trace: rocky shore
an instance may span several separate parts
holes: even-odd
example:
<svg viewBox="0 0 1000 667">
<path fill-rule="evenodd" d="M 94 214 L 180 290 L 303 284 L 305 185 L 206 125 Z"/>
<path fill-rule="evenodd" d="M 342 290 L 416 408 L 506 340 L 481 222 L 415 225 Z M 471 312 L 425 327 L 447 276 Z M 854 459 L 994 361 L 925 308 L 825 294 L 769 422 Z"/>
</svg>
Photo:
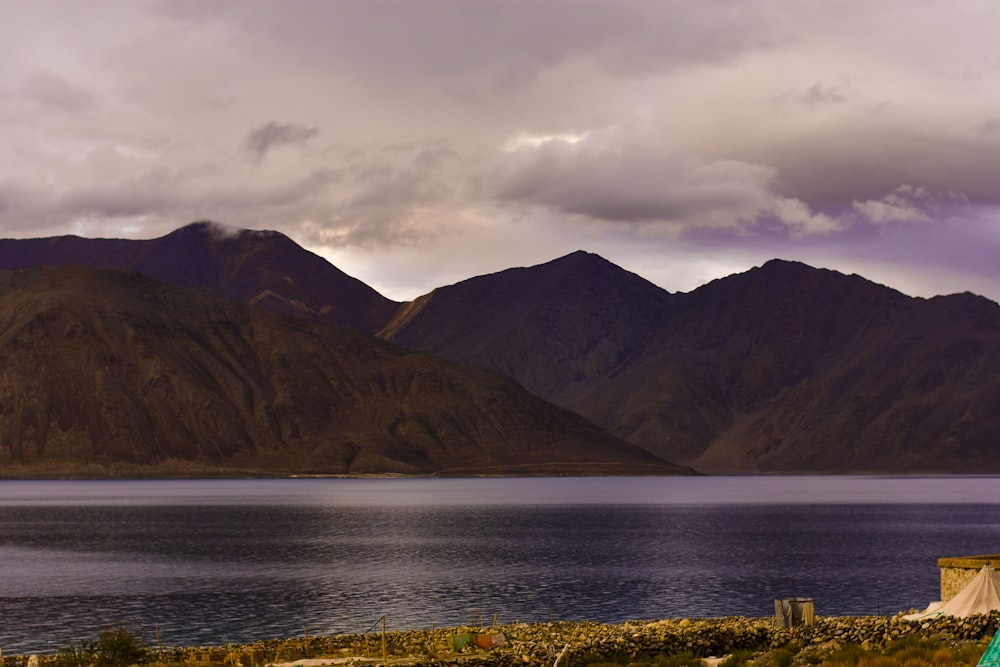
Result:
<svg viewBox="0 0 1000 667">
<path fill-rule="evenodd" d="M 963 619 L 944 617 L 922 622 L 905 621 L 901 616 L 817 617 L 813 625 L 794 628 L 776 628 L 772 618 L 729 617 L 706 619 L 675 619 L 646 622 L 636 621 L 610 625 L 585 622 L 518 623 L 488 627 L 465 627 L 387 632 L 384 653 L 381 632 L 262 641 L 245 645 L 151 649 L 151 662 L 167 665 L 257 667 L 269 665 L 296 665 L 301 666 L 382 664 L 384 655 L 390 665 L 418 665 L 465 664 L 503 667 L 530 666 L 584 667 L 589 664 L 647 662 L 658 656 L 686 654 L 701 658 L 720 657 L 738 653 L 762 654 L 792 645 L 819 655 L 853 643 L 865 649 L 878 649 L 909 637 L 937 640 L 952 644 L 982 641 L 1000 628 L 1000 611 Z M 1 667 L 29 667 L 29 656 L 5 656 Z M 30 667 L 58 664 L 58 656 L 37 656 Z M 466 640 L 476 637 L 480 646 Z"/>
<path fill-rule="evenodd" d="M 488 664 L 505 665 L 552 665 L 561 654 L 560 665 L 583 665 L 593 662 L 626 662 L 644 657 L 689 653 L 699 657 L 724 656 L 740 651 L 765 652 L 795 643 L 822 651 L 851 643 L 867 648 L 876 648 L 907 637 L 920 637 L 952 642 L 979 640 L 994 633 L 1000 623 L 1000 611 L 989 615 L 958 619 L 946 617 L 923 622 L 908 622 L 899 615 L 888 617 L 817 617 L 814 625 L 794 628 L 776 628 L 773 618 L 730 617 L 707 619 L 678 619 L 610 625 L 565 622 L 507 626 L 477 631 L 504 635 L 506 642 L 485 650 L 472 647 L 458 654 L 448 650 L 450 637 L 459 632 L 477 632 L 470 627 L 436 632 L 415 632 L 393 634 L 391 644 L 398 653 L 424 657 L 419 662 L 447 661 L 469 657 Z"/>
</svg>

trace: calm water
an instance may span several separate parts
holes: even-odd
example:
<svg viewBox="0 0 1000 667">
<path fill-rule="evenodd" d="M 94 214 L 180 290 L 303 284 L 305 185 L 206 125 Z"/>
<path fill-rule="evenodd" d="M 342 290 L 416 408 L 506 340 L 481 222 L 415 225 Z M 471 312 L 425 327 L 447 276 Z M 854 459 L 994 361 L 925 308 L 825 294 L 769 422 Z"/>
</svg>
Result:
<svg viewBox="0 0 1000 667">
<path fill-rule="evenodd" d="M 264 480 L 104 482 L 0 482 L 0 646 L 7 653 L 54 652 L 122 621 L 150 639 L 159 626 L 165 645 L 215 644 L 300 635 L 365 631 L 385 614 L 391 630 L 469 623 L 477 614 L 490 621 L 568 619 L 612 622 L 685 616 L 771 615 L 774 598 L 812 596 L 818 614 L 873 614 L 922 607 L 938 596 L 937 557 L 1000 552 L 1000 478 L 717 477 L 713 478 L 488 479 L 450 480 Z"/>
</svg>

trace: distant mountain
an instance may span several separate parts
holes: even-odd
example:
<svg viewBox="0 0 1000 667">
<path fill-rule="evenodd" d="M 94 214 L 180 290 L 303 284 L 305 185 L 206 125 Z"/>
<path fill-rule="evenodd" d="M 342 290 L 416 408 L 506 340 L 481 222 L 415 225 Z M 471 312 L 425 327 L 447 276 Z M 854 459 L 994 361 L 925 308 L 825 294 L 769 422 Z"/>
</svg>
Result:
<svg viewBox="0 0 1000 667">
<path fill-rule="evenodd" d="M 225 232 L 202 222 L 153 241 L 84 240 L 73 237 L 0 242 L 0 267 L 52 264 L 86 264 L 133 269 L 169 283 L 194 287 L 255 305 L 349 327 L 459 363 L 501 371 L 538 396 L 580 414 L 613 435 L 640 446 L 659 457 L 709 472 L 1000 472 L 1000 360 L 1000 305 L 968 293 L 921 300 L 858 277 L 779 260 L 710 283 L 688 293 L 670 293 L 596 255 L 580 251 L 538 266 L 511 269 L 441 287 L 407 304 L 391 302 L 275 232 Z"/>
<path fill-rule="evenodd" d="M 1000 305 L 969 294 L 918 300 L 860 278 L 777 260 L 742 274 L 717 280 L 688 294 L 670 294 L 596 256 L 576 253 L 543 265 L 474 278 L 433 292 L 401 307 L 382 335 L 409 347 L 429 351 L 460 362 L 481 364 L 503 371 L 539 395 L 582 414 L 604 428 L 663 457 L 708 472 L 1000 472 L 1000 376 Z"/>
<path fill-rule="evenodd" d="M 140 275 L 76 267 L 0 272 L 0 475 L 336 474 L 391 473 L 422 474 L 656 474 L 686 472 L 602 431 L 575 414 L 547 403 L 496 372 L 466 368 L 338 327 L 272 313 L 193 290 L 170 287 Z"/>
<path fill-rule="evenodd" d="M 669 321 L 671 294 L 593 254 L 579 251 L 560 259 L 530 268 L 511 269 L 443 287 L 400 307 L 379 336 L 410 348 L 424 350 L 456 361 L 492 367 L 513 377 L 531 391 L 570 407 L 610 377 L 639 360 L 650 341 Z"/>
<path fill-rule="evenodd" d="M 160 238 L 149 240 L 93 239 L 70 236 L 35 239 L 0 239 L 0 269 L 22 269 L 45 265 L 66 266 L 77 265 L 116 270 L 131 270 L 171 285 L 200 289 L 222 297 L 259 306 L 276 312 L 306 316 L 320 321 L 372 333 L 380 328 L 399 304 L 384 297 L 360 281 L 345 274 L 324 259 L 302 248 L 279 232 L 239 230 L 208 222 L 199 222 L 188 225 Z"/>
<path fill-rule="evenodd" d="M 748 272 L 713 282 L 685 296 L 680 326 L 666 337 L 674 346 L 709 369 L 712 381 L 700 395 L 699 405 L 727 418 L 711 438 L 702 441 L 703 450 L 680 458 L 708 470 L 757 471 L 999 472 L 1000 464 L 1000 305 L 969 293 L 925 299 L 911 298 L 863 279 L 792 262 L 773 261 Z"/>
</svg>

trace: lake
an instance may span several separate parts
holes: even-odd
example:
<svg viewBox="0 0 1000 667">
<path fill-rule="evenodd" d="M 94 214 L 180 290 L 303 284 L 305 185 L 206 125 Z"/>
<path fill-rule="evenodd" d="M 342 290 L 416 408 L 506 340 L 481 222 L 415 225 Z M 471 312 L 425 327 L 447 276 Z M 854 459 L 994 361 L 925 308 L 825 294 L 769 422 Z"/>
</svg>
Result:
<svg viewBox="0 0 1000 667">
<path fill-rule="evenodd" d="M 159 627 L 165 645 L 210 645 L 282 637 L 366 631 L 385 616 L 390 630 L 468 624 L 477 616 L 488 623 L 558 619 L 618 622 L 627 620 L 730 615 L 770 616 L 775 598 L 812 597 L 818 615 L 888 614 L 925 605 L 939 596 L 938 557 L 1000 552 L 1000 479 L 993 477 L 827 477 L 174 480 L 170 481 L 1 481 L 0 492 L 0 647 L 6 653 L 55 652 L 121 622 L 151 641 Z"/>
</svg>

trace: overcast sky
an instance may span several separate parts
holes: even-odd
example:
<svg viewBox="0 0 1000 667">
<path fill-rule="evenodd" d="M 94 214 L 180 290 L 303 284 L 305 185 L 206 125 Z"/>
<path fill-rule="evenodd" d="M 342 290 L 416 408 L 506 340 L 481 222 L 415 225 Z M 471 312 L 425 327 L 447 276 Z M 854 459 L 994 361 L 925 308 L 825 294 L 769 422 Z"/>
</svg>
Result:
<svg viewBox="0 0 1000 667">
<path fill-rule="evenodd" d="M 779 257 L 858 274 L 919 297 L 968 290 L 1000 300 L 1000 9 L 996 1 L 608 0 L 86 0 L 0 0 L 0 234 L 9 238 L 60 235 L 153 238 L 195 220 L 210 219 L 238 228 L 277 229 L 388 296 L 402 300 L 474 275 L 544 262 L 581 248 L 596 253 L 675 292 Z"/>
</svg>

